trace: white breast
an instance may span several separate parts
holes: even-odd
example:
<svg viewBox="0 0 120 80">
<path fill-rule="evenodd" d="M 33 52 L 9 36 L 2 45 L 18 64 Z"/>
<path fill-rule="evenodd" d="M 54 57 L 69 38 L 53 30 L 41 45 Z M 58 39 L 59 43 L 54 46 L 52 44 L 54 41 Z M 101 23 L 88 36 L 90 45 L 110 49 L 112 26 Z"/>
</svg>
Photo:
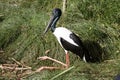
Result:
<svg viewBox="0 0 120 80">
<path fill-rule="evenodd" d="M 53 33 L 56 37 L 60 44 L 61 46 L 60 38 L 62 38 L 74 45 L 79 46 L 70 38 L 70 34 L 73 33 L 69 30 L 63 27 L 58 27 L 58 29 L 57 27 Z"/>
</svg>

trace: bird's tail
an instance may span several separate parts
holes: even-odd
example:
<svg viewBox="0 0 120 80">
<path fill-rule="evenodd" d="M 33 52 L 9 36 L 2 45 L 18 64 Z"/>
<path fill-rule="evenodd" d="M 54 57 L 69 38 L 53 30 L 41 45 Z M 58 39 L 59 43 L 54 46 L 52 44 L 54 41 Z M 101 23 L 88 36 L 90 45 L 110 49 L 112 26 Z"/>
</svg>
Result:
<svg viewBox="0 0 120 80">
<path fill-rule="evenodd" d="M 92 63 L 96 62 L 100 62 L 100 60 L 99 56 L 94 56 L 96 55 L 92 54 L 85 48 L 83 51 L 85 56 L 86 62 L 92 62 Z"/>
<path fill-rule="evenodd" d="M 96 62 L 100 62 L 100 59 L 98 57 L 94 57 L 94 55 L 93 54 L 89 54 L 91 53 L 84 47 L 83 46 L 82 50 L 81 50 L 77 52 L 76 51 L 76 55 L 78 55 L 83 61 L 88 62 L 92 62 L 92 63 Z"/>
</svg>

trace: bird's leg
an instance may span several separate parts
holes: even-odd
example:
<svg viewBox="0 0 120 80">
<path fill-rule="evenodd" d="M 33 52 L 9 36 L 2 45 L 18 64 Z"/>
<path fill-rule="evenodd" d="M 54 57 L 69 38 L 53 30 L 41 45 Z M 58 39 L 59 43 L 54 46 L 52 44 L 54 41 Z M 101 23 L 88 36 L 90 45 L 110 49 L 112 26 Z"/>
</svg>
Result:
<svg viewBox="0 0 120 80">
<path fill-rule="evenodd" d="M 66 52 L 66 66 L 67 64 L 66 68 L 68 68 L 70 64 L 69 58 L 69 54 L 70 53 Z"/>
<path fill-rule="evenodd" d="M 66 68 L 68 68 L 70 64 L 69 57 L 69 55 L 67 51 L 66 52 L 66 64 L 62 62 L 47 56 L 40 57 L 37 59 L 44 60 L 48 60 L 46 59 L 53 61 L 62 65 Z M 60 67 L 53 67 L 43 66 L 41 67 L 35 71 L 38 72 L 39 72 L 43 70 L 47 70 L 60 69 L 64 69 Z"/>
</svg>

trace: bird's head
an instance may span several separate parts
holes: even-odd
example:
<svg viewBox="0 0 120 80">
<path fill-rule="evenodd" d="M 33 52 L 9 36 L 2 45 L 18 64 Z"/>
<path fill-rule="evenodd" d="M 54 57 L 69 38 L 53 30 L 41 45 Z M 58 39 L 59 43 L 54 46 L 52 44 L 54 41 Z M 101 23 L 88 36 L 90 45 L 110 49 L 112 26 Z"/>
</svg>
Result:
<svg viewBox="0 0 120 80">
<path fill-rule="evenodd" d="M 44 32 L 44 35 L 51 27 L 55 28 L 56 23 L 60 17 L 62 13 L 61 9 L 57 8 L 56 8 L 54 9 L 53 9 L 51 17 L 49 22 Z"/>
<path fill-rule="evenodd" d="M 56 8 L 54 10 L 53 8 L 52 15 L 52 16 L 56 17 L 60 17 L 62 13 L 61 10 L 62 9 Z"/>
</svg>

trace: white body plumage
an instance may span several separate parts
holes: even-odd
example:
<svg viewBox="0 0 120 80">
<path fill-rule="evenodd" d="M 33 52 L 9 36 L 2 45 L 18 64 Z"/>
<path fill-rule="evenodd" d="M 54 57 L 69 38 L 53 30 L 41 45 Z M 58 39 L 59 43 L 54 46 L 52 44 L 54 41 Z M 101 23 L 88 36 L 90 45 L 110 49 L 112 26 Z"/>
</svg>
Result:
<svg viewBox="0 0 120 80">
<path fill-rule="evenodd" d="M 57 27 L 53 33 L 59 42 L 62 47 L 60 40 L 60 38 L 62 38 L 69 42 L 70 43 L 76 46 L 79 46 L 70 38 L 70 34 L 71 34 L 73 33 L 69 30 L 63 27 L 58 27 L 58 29 Z"/>
</svg>

